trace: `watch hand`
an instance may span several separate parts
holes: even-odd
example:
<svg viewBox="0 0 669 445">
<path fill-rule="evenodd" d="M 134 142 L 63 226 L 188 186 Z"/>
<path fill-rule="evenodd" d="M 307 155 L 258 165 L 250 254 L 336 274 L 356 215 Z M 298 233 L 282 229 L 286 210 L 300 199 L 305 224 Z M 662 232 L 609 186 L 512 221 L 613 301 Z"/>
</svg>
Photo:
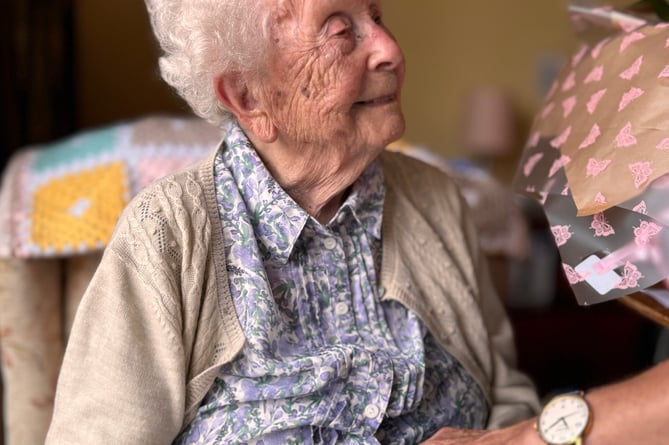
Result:
<svg viewBox="0 0 669 445">
<path fill-rule="evenodd" d="M 560 417 L 552 424 L 545 429 L 548 430 L 549 430 L 553 428 L 560 423 L 560 422 L 565 423 L 564 417 Z"/>
<path fill-rule="evenodd" d="M 579 414 L 578 412 L 573 412 L 568 414 L 567 414 L 562 417 L 564 423 L 567 428 L 568 426 L 568 425 L 565 419 L 568 417 Z"/>
</svg>

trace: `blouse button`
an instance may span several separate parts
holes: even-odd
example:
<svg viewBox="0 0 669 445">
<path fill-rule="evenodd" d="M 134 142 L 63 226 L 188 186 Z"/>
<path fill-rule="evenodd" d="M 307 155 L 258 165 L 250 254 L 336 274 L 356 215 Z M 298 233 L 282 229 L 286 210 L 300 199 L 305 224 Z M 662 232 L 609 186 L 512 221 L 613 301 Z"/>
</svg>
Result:
<svg viewBox="0 0 669 445">
<path fill-rule="evenodd" d="M 338 315 L 345 315 L 347 312 L 348 314 L 348 306 L 347 304 L 343 302 L 340 302 L 335 305 L 335 313 Z"/>
<path fill-rule="evenodd" d="M 337 244 L 336 240 L 333 238 L 326 238 L 324 241 L 324 245 L 326 249 L 331 250 L 335 248 Z"/>
<path fill-rule="evenodd" d="M 373 419 L 377 417 L 380 411 L 378 407 L 374 405 L 370 405 L 366 406 L 363 412 L 364 416 L 370 419 Z"/>
</svg>

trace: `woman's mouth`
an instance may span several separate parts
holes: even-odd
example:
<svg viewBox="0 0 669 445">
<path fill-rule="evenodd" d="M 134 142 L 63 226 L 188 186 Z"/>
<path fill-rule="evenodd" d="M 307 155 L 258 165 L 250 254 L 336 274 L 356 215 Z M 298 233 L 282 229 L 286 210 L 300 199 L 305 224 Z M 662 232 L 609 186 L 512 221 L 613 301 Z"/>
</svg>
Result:
<svg viewBox="0 0 669 445">
<path fill-rule="evenodd" d="M 355 103 L 355 105 L 372 106 L 384 105 L 393 102 L 397 99 L 395 94 L 391 94 L 389 95 L 382 96 L 369 100 L 359 101 Z"/>
</svg>

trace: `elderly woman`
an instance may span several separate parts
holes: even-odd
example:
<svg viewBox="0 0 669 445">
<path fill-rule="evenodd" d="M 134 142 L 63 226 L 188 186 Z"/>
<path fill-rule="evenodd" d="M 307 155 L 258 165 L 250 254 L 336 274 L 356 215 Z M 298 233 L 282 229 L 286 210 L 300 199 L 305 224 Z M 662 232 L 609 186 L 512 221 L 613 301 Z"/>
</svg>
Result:
<svg viewBox="0 0 669 445">
<path fill-rule="evenodd" d="M 384 147 L 403 133 L 404 123 L 400 102 L 405 66 L 400 48 L 382 21 L 380 0 L 147 0 L 153 26 L 164 51 L 160 64 L 163 76 L 188 102 L 197 114 L 226 129 L 224 140 L 209 158 L 187 170 L 154 183 L 132 201 L 123 214 L 79 309 L 60 376 L 48 444 L 319 444 L 422 443 L 442 429 L 436 443 L 487 436 L 483 429 L 506 425 L 533 415 L 538 405 L 531 383 L 513 367 L 514 355 L 510 325 L 493 291 L 462 201 L 452 182 L 437 170 L 397 154 L 385 153 Z"/>
</svg>

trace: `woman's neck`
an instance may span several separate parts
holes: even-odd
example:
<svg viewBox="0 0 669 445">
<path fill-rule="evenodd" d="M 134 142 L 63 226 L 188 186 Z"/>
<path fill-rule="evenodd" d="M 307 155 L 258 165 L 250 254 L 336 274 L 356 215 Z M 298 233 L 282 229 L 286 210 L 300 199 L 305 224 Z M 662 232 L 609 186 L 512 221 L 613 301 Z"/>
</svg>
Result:
<svg viewBox="0 0 669 445">
<path fill-rule="evenodd" d="M 266 167 L 275 179 L 294 201 L 310 215 L 323 224 L 327 224 L 334 216 L 345 200 L 351 185 L 355 182 L 369 164 L 373 158 L 352 160 L 346 159 L 343 155 L 346 151 L 329 148 L 300 147 L 299 149 L 288 149 L 277 144 L 258 143 L 250 137 Z"/>
</svg>

